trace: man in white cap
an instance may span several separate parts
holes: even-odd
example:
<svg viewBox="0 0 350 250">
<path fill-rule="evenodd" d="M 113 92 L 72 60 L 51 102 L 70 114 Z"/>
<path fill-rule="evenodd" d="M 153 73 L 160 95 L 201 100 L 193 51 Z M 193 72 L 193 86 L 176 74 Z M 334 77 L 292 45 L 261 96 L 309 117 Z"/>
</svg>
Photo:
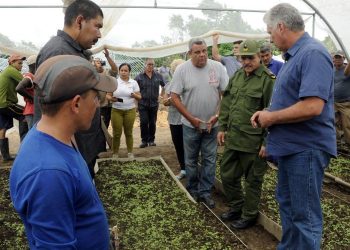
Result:
<svg viewBox="0 0 350 250">
<path fill-rule="evenodd" d="M 96 110 L 99 106 L 98 91 L 113 92 L 117 87 L 116 79 L 99 74 L 87 60 L 77 56 L 65 55 L 59 55 L 46 60 L 38 69 L 35 75 L 34 82 L 37 91 L 42 112 L 42 118 L 29 132 L 22 144 L 11 171 L 10 180 L 10 192 L 12 201 L 25 226 L 30 249 L 109 249 L 109 235 L 107 218 L 102 204 L 97 193 L 85 161 L 71 139 L 75 132 L 89 130 Z"/>
</svg>

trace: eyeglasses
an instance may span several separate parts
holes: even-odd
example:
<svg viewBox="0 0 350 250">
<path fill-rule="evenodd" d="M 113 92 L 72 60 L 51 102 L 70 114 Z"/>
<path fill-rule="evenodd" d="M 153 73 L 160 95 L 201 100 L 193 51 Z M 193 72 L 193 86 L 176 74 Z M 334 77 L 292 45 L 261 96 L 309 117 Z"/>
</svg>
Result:
<svg viewBox="0 0 350 250">
<path fill-rule="evenodd" d="M 334 55 L 334 58 L 337 59 L 341 59 L 344 58 L 340 55 Z"/>
<path fill-rule="evenodd" d="M 242 55 L 241 58 L 243 60 L 252 60 L 256 57 L 253 55 Z"/>
</svg>

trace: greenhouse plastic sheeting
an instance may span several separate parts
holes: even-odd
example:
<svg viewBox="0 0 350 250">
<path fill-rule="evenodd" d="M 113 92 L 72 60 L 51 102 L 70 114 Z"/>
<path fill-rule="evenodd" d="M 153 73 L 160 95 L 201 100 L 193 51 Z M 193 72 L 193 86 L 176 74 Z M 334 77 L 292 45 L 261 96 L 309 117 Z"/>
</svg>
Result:
<svg viewBox="0 0 350 250">
<path fill-rule="evenodd" d="M 127 46 L 122 42 L 128 39 L 133 35 L 140 34 L 146 30 L 150 32 L 154 39 L 159 39 L 164 35 L 159 27 L 163 24 L 168 22 L 167 18 L 174 14 L 183 16 L 187 19 L 189 15 L 204 17 L 201 10 L 216 10 L 239 11 L 246 22 L 256 19 L 255 23 L 250 23 L 253 28 L 257 28 L 262 31 L 257 37 L 266 37 L 265 26 L 262 20 L 263 12 L 275 5 L 282 2 L 288 2 L 297 8 L 303 13 L 303 17 L 306 22 L 307 31 L 311 34 L 314 32 L 313 28 L 320 29 L 327 33 L 332 31 L 331 37 L 338 39 L 337 47 L 343 49 L 349 56 L 350 46 L 350 33 L 346 27 L 350 22 L 350 1 L 338 0 L 288 0 L 290 1 L 272 0 L 259 1 L 253 0 L 206 0 L 204 5 L 198 7 L 202 0 L 176 0 L 178 1 L 169 0 L 93 0 L 102 7 L 105 14 L 103 32 L 103 37 L 95 47 L 95 51 L 99 51 L 104 46 L 116 51 L 127 51 L 126 47 L 131 47 L 136 42 L 141 42 L 145 40 L 142 35 L 138 36 L 133 40 L 127 43 Z M 31 6 L 41 4 L 46 5 L 55 3 L 61 6 L 65 3 L 67 4 L 74 0 L 59 0 L 51 1 L 33 0 L 29 2 L 22 0 L 2 0 L 0 4 L 2 6 L 9 5 L 18 6 L 18 8 L 11 8 L 5 11 L 21 13 L 18 9 L 22 5 Z M 162 46 L 150 50 L 158 51 L 158 56 L 162 56 L 188 49 L 184 44 L 174 43 L 170 48 Z M 228 36 L 225 35 L 220 38 L 220 42 L 231 41 L 239 32 L 233 27 L 222 32 L 232 33 Z M 31 23 L 32 18 L 24 18 L 25 22 L 21 28 L 26 30 L 30 27 L 34 27 L 33 32 L 40 28 L 38 23 Z M 136 23 L 136 28 L 129 29 L 129 24 L 124 19 L 126 15 L 130 15 L 134 17 L 130 23 Z M 150 48 L 144 48 L 137 51 L 138 56 L 143 57 L 149 55 Z M 158 20 L 150 24 L 148 20 L 159 16 Z M 22 36 L 21 40 L 30 42 L 26 36 Z M 170 13 L 165 19 L 162 15 L 165 13 Z M 56 28 L 57 24 L 52 25 L 53 33 Z M 253 34 L 240 34 L 243 36 L 253 36 Z M 210 46 L 211 40 L 208 36 L 207 41 Z M 183 42 L 187 41 L 190 38 L 186 36 Z M 51 25 L 49 19 L 44 21 Z M 25 49 L 19 52 L 28 53 Z M 316 30 L 316 38 L 319 33 Z M 42 40 L 42 45 L 46 42 Z M 118 8 L 111 8 L 114 6 Z M 325 25 L 322 20 L 327 24 Z"/>
</svg>

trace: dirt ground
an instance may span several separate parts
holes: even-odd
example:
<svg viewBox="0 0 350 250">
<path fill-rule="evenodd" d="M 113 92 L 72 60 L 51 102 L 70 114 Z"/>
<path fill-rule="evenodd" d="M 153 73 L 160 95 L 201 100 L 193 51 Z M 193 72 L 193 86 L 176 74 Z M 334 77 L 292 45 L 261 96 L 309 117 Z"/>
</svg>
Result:
<svg viewBox="0 0 350 250">
<path fill-rule="evenodd" d="M 179 165 L 177 160 L 175 150 L 171 138 L 169 126 L 167 120 L 167 111 L 165 107 L 161 107 L 158 115 L 156 137 L 155 142 L 158 146 L 143 148 L 141 149 L 138 147 L 141 142 L 140 133 L 139 122 L 138 118 L 135 122 L 133 131 L 134 135 L 134 153 L 135 157 L 142 157 L 161 156 L 176 175 L 179 171 Z M 263 250 L 272 249 L 276 249 L 278 241 L 271 235 L 264 230 L 261 226 L 258 225 L 246 230 L 234 230 L 234 232 L 244 243 L 248 245 L 249 249 L 259 249 Z M 18 129 L 15 127 L 7 132 L 7 136 L 10 142 L 10 150 L 11 154 L 16 154 L 20 143 L 18 133 Z M 218 216 L 227 209 L 223 197 L 219 193 L 213 192 L 213 196 L 216 203 L 216 208 L 213 210 Z M 125 139 L 122 135 L 121 148 L 119 153 L 119 157 L 126 157 L 127 153 L 126 148 Z M 104 155 L 106 157 L 113 155 L 109 149 Z M 112 133 L 111 125 L 108 129 L 111 135 Z M 185 179 L 181 182 L 185 185 Z"/>
</svg>

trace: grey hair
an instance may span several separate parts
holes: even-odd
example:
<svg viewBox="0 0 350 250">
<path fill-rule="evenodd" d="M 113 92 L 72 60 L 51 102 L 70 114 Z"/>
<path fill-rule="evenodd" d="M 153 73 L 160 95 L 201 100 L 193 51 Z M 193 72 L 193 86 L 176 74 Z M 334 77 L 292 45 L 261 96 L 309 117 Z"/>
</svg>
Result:
<svg viewBox="0 0 350 250">
<path fill-rule="evenodd" d="M 260 53 L 262 53 L 271 52 L 272 50 L 270 45 L 266 44 L 260 47 Z"/>
<path fill-rule="evenodd" d="M 287 3 L 282 3 L 273 7 L 265 14 L 263 19 L 266 24 L 270 27 L 275 28 L 273 27 L 277 27 L 278 23 L 284 23 L 287 28 L 292 31 L 303 31 L 305 27 L 304 21 L 300 13 L 296 8 L 291 5 Z"/>
<path fill-rule="evenodd" d="M 207 45 L 204 39 L 202 38 L 197 38 L 199 37 L 190 39 L 188 46 L 189 44 L 189 50 L 191 50 L 193 45 L 195 44 L 198 45 Z"/>
<path fill-rule="evenodd" d="M 154 58 L 146 58 L 144 62 L 144 66 L 145 64 L 146 66 L 148 61 L 153 61 L 154 63 Z"/>
</svg>

